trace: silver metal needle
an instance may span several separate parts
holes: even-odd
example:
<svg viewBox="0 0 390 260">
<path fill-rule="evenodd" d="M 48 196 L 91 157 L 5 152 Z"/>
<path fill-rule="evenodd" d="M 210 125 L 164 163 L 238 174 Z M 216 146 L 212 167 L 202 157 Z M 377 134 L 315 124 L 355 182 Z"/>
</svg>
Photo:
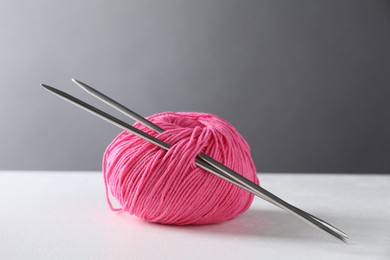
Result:
<svg viewBox="0 0 390 260">
<path fill-rule="evenodd" d="M 198 154 L 199 158 L 208 163 L 209 165 L 197 165 L 206 170 L 210 172 L 210 164 L 213 167 L 212 170 L 216 168 L 222 172 L 226 177 L 236 182 L 233 183 L 257 196 L 262 198 L 275 205 L 284 209 L 291 213 L 291 210 L 295 212 L 295 213 L 300 212 L 299 216 L 305 214 L 309 217 L 315 219 L 319 222 L 326 226 L 333 229 L 341 235 L 348 239 L 348 236 L 343 232 L 339 230 L 330 224 L 314 216 L 291 205 L 270 193 L 266 197 L 264 194 L 267 190 L 259 191 L 259 186 L 250 181 L 246 179 L 240 180 L 236 180 L 237 176 L 240 179 L 243 177 L 234 171 L 203 153 Z M 110 106 L 114 108 L 120 112 L 136 121 L 141 123 L 158 133 L 164 132 L 164 129 L 163 129 L 152 122 L 104 94 L 90 86 L 76 79 L 71 80 L 82 89 L 93 96 L 99 99 Z M 255 185 L 257 187 L 247 187 Z"/>
<path fill-rule="evenodd" d="M 339 239 L 345 242 L 348 237 L 347 235 L 333 226 L 320 219 L 309 214 L 291 205 L 232 170 L 216 161 L 202 152 L 195 161 L 196 165 L 230 182 L 279 207 L 296 216 L 302 220 L 325 232 L 330 234 Z M 42 84 L 43 87 L 56 95 L 93 114 L 121 128 L 129 131 L 137 136 L 146 140 L 168 151 L 171 146 L 146 133 L 82 101 L 64 92 L 49 86 Z M 79 81 L 72 79 L 76 84 L 91 94 L 130 117 L 144 124 L 158 132 L 163 132 L 164 130 L 141 116 L 133 111 L 127 108 L 98 91 L 87 85 Z"/>
</svg>

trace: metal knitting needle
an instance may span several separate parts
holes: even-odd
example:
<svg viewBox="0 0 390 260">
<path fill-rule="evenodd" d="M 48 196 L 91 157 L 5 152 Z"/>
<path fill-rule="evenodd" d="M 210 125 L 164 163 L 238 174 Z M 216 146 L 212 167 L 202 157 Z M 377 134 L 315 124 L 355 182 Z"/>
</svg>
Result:
<svg viewBox="0 0 390 260">
<path fill-rule="evenodd" d="M 342 232 L 325 222 L 321 221 L 316 217 L 312 218 L 310 214 L 304 212 L 285 202 L 279 198 L 260 187 L 233 171 L 234 174 L 230 176 L 237 181 L 242 182 L 238 186 L 250 192 L 255 193 L 250 190 L 257 186 L 255 195 L 257 195 L 295 215 L 301 219 L 330 234 L 343 241 L 346 241 L 347 236 Z M 66 93 L 46 85 L 42 84 L 43 87 L 60 97 L 89 112 L 121 128 L 129 131 L 138 136 L 164 149 L 168 150 L 171 146 L 155 138 L 108 114 L 76 98 Z M 201 161 L 197 159 L 196 160 L 197 165 L 206 170 L 236 185 L 238 184 L 223 174 Z"/>
<path fill-rule="evenodd" d="M 198 166 L 210 172 L 210 165 L 214 171 L 216 167 L 226 177 L 230 179 L 229 181 L 243 189 L 254 194 L 255 195 L 279 207 L 280 207 L 278 203 L 276 203 L 277 197 L 270 193 L 266 196 L 258 190 L 259 185 L 253 184 L 257 187 L 248 187 L 248 182 L 252 183 L 244 177 L 243 182 L 236 181 L 234 177 L 229 177 L 232 175 L 243 177 L 224 165 L 213 159 L 204 153 L 200 153 L 198 157 L 209 164 L 207 169 L 205 169 L 203 164 Z M 121 104 L 104 94 L 90 86 L 76 79 L 72 79 L 73 82 L 85 91 L 95 97 L 129 117 L 136 121 L 141 123 L 158 133 L 164 132 L 165 130 L 148 120 L 142 116 Z M 345 238 L 349 238 L 347 235 L 330 224 L 302 210 L 291 205 L 289 205 L 293 211 L 301 213 L 298 215 L 305 215 L 318 221 L 339 233 L 339 234 Z M 283 201 L 278 202 L 282 204 L 287 204 L 287 202 Z M 292 213 L 291 211 L 287 210 L 288 212 Z"/>
</svg>

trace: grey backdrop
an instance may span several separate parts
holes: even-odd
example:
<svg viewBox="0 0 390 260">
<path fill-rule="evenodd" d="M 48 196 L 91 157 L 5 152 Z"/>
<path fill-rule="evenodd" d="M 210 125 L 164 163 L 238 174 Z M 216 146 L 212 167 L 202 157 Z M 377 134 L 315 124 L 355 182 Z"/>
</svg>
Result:
<svg viewBox="0 0 390 260">
<path fill-rule="evenodd" d="M 0 169 L 67 170 L 99 170 L 104 149 L 120 130 L 64 102 L 40 88 L 39 83 L 46 83 L 68 91 L 89 101 L 94 101 L 71 84 L 70 78 L 75 77 L 90 84 L 146 116 L 161 111 L 202 111 L 216 114 L 232 122 L 249 142 L 258 171 L 267 172 L 390 172 L 390 103 L 390 5 L 388 1 L 130 1 L 45 0 L 29 1 L 1 0 L 0 5 L 0 78 L 1 82 L 0 111 Z"/>
</svg>

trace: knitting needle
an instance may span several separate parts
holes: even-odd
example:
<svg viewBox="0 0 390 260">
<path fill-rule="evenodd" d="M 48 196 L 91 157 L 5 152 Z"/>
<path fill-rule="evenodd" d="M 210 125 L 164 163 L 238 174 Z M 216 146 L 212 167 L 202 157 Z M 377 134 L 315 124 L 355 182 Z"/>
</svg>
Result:
<svg viewBox="0 0 390 260">
<path fill-rule="evenodd" d="M 240 180 L 244 179 L 243 184 L 237 186 L 248 185 L 252 190 L 253 186 L 257 188 L 257 196 L 260 191 L 262 197 L 289 212 L 295 215 L 301 219 L 328 233 L 345 242 L 347 237 L 346 235 L 334 227 L 327 224 L 323 221 L 319 222 L 317 218 L 313 218 L 308 214 L 301 211 L 260 187 L 238 174 L 233 172 L 232 178 Z M 114 117 L 82 101 L 64 92 L 46 85 L 42 84 L 43 87 L 53 93 L 69 102 L 111 123 L 121 128 L 129 131 L 138 136 L 168 151 L 171 146 L 149 135 Z M 202 168 L 213 173 L 222 178 L 237 185 L 234 181 L 214 169 L 210 169 L 209 165 L 205 164 L 199 160 L 196 160 L 197 164 Z M 243 188 L 247 190 L 251 192 L 248 188 Z"/>
<path fill-rule="evenodd" d="M 330 234 L 344 241 L 347 237 L 345 234 L 329 224 L 289 204 L 243 177 L 231 170 L 233 173 L 232 177 L 235 177 L 239 181 L 243 179 L 246 186 L 245 180 L 249 183 L 249 187 L 243 187 L 243 184 L 238 183 L 227 176 L 219 172 L 214 169 L 210 169 L 209 165 L 205 164 L 198 160 L 196 160 L 197 163 L 201 168 L 211 172 L 224 179 L 274 204 L 295 215 L 301 219 Z M 93 114 L 98 116 L 111 123 L 120 127 L 120 128 L 128 130 L 140 137 L 147 140 L 160 147 L 168 150 L 170 146 L 151 136 L 102 111 L 66 93 L 43 84 L 42 86 L 64 99 L 84 109 Z M 250 183 L 257 187 L 257 192 L 253 192 Z"/>
<path fill-rule="evenodd" d="M 270 193 L 266 196 L 263 194 L 268 191 L 259 191 L 259 186 L 248 180 L 224 165 L 213 159 L 204 153 L 200 153 L 198 157 L 209 164 L 207 168 L 205 169 L 203 164 L 198 166 L 210 172 L 211 171 L 210 166 L 212 167 L 214 172 L 216 167 L 226 177 L 230 179 L 229 181 L 243 189 L 254 194 L 279 207 L 280 207 L 280 204 L 286 206 L 286 204 L 290 206 L 290 209 L 281 207 L 291 213 L 296 212 L 300 212 L 299 216 L 301 219 L 301 215 L 305 215 L 318 221 L 339 233 L 339 234 L 345 238 L 349 238 L 347 235 L 330 224 L 316 217 L 289 204 Z M 162 128 L 133 111 L 90 86 L 76 79 L 71 79 L 75 84 L 88 93 L 136 121 L 141 123 L 158 133 L 165 132 Z M 279 204 L 275 202 L 279 200 Z M 241 180 L 236 180 L 237 177 Z M 236 178 L 230 176 L 236 176 Z M 254 185 L 256 187 L 250 187 Z"/>
</svg>

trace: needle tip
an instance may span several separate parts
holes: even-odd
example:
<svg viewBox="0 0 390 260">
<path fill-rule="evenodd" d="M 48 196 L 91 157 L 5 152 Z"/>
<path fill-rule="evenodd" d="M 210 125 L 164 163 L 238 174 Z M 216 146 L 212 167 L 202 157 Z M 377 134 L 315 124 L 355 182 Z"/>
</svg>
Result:
<svg viewBox="0 0 390 260">
<path fill-rule="evenodd" d="M 47 85 L 42 83 L 41 85 L 40 83 L 41 87 L 42 87 L 46 89 L 50 89 L 51 88 Z"/>
<path fill-rule="evenodd" d="M 84 85 L 82 82 L 74 78 L 71 78 L 72 82 L 73 82 L 77 85 L 81 87 L 82 86 Z"/>
<path fill-rule="evenodd" d="M 86 88 L 87 86 L 87 85 L 80 81 L 74 78 L 70 79 L 77 85 L 82 88 Z"/>
</svg>

